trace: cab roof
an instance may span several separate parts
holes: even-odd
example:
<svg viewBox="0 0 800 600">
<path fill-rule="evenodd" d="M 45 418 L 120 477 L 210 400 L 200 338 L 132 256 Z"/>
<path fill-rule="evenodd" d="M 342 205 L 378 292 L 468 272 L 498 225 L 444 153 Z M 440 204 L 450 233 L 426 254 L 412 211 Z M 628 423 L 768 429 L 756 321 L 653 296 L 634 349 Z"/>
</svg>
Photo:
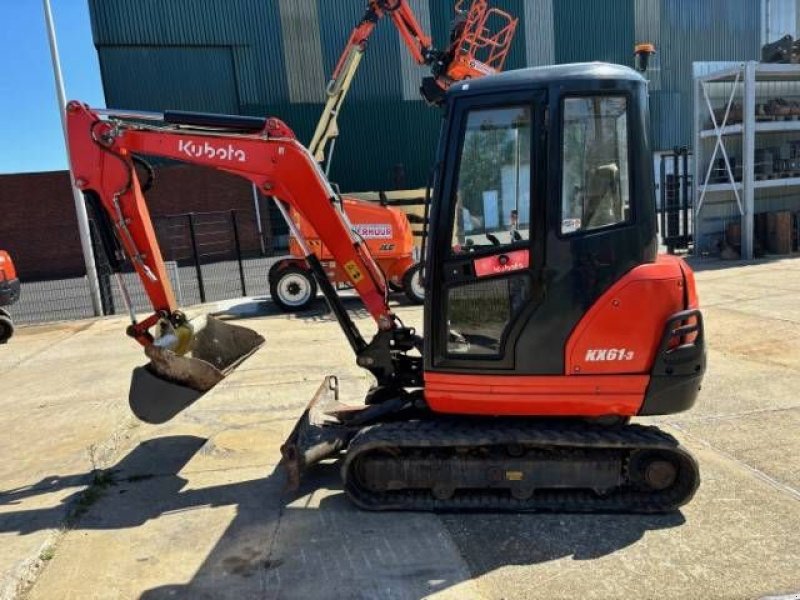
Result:
<svg viewBox="0 0 800 600">
<path fill-rule="evenodd" d="M 623 65 L 600 62 L 589 62 L 527 68 L 509 71 L 473 80 L 459 82 L 452 85 L 448 91 L 448 96 L 452 98 L 471 92 L 484 93 L 546 86 L 554 83 L 607 80 L 646 83 L 645 79 L 633 69 Z"/>
</svg>

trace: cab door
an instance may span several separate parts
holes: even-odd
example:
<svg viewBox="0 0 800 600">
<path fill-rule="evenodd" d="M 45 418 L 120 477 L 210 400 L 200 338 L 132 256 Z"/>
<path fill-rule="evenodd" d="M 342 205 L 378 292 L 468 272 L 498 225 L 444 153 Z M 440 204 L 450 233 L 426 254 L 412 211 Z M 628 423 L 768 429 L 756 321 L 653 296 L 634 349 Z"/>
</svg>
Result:
<svg viewBox="0 0 800 600">
<path fill-rule="evenodd" d="M 426 354 L 426 370 L 489 372 L 515 369 L 517 342 L 524 325 L 541 301 L 545 222 L 543 201 L 546 191 L 544 122 L 546 111 L 544 90 L 523 93 L 456 99 L 450 107 L 451 117 L 444 142 L 443 175 L 432 215 L 432 242 L 428 265 L 426 312 L 426 329 L 430 334 Z"/>
</svg>

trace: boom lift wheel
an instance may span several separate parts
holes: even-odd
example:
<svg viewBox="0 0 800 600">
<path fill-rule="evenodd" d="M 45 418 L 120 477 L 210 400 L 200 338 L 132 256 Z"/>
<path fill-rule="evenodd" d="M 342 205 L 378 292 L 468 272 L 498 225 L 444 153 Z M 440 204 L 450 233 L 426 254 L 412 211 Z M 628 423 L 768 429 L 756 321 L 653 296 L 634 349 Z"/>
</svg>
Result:
<svg viewBox="0 0 800 600">
<path fill-rule="evenodd" d="M 9 314 L 1 308 L 0 310 L 0 344 L 6 343 L 13 336 L 14 330 L 13 322 Z"/>
<path fill-rule="evenodd" d="M 292 265 L 279 269 L 270 275 L 270 294 L 273 300 L 281 310 L 288 312 L 307 309 L 315 299 L 317 295 L 317 284 L 310 272 L 296 265 Z"/>
<path fill-rule="evenodd" d="M 422 279 L 422 267 L 421 263 L 417 263 L 406 272 L 403 277 L 403 289 L 408 299 L 414 304 L 424 304 L 425 292 Z"/>
</svg>

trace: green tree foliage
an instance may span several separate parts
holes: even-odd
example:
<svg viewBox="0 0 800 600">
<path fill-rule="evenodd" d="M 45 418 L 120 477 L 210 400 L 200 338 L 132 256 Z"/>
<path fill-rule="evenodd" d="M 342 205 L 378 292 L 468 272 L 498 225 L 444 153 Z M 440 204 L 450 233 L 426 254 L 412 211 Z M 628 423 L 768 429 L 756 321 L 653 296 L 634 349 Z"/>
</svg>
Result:
<svg viewBox="0 0 800 600">
<path fill-rule="evenodd" d="M 499 190 L 501 182 L 501 170 L 503 159 L 503 147 L 507 133 L 506 129 L 490 128 L 467 131 L 463 150 L 459 183 L 462 205 L 469 210 L 472 215 L 483 215 L 483 192 L 490 190 Z"/>
<path fill-rule="evenodd" d="M 462 206 L 468 209 L 473 216 L 482 216 L 484 211 L 483 202 L 483 192 L 494 190 L 500 194 L 503 166 L 515 165 L 519 158 L 520 164 L 530 164 L 531 131 L 529 114 L 525 111 L 518 116 L 513 123 L 495 123 L 489 120 L 476 124 L 471 123 L 465 137 L 462 153 L 459 180 L 459 190 Z M 479 117 L 481 113 L 475 113 L 470 117 Z"/>
</svg>

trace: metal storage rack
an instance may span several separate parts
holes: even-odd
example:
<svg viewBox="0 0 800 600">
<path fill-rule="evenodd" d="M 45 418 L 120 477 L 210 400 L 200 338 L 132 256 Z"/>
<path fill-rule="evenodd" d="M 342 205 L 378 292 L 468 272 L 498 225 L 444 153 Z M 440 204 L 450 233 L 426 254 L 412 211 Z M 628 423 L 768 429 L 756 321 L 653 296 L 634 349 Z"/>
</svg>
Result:
<svg viewBox="0 0 800 600">
<path fill-rule="evenodd" d="M 694 92 L 695 172 L 695 192 L 694 213 L 696 253 L 713 252 L 725 234 L 727 224 L 739 218 L 741 225 L 741 258 L 752 259 L 754 254 L 754 217 L 756 213 L 780 210 L 800 211 L 800 65 L 766 64 L 751 61 L 741 63 L 733 67 L 695 78 Z"/>
</svg>

